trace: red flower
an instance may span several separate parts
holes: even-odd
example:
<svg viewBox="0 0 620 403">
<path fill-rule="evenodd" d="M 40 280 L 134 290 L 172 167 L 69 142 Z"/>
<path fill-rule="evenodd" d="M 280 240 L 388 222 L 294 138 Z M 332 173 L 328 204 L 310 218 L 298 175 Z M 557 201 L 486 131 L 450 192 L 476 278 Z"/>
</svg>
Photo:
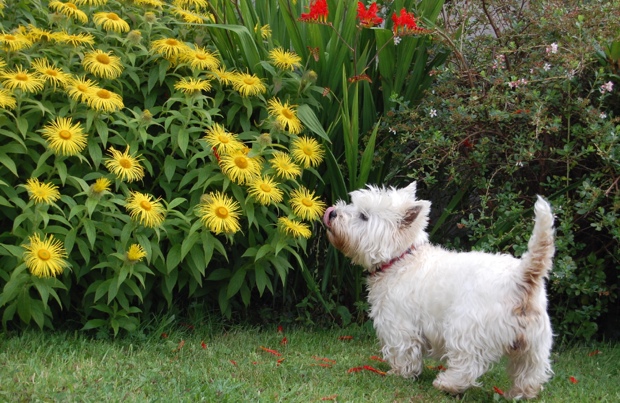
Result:
<svg viewBox="0 0 620 403">
<path fill-rule="evenodd" d="M 330 364 L 335 364 L 336 362 L 336 361 L 331 359 L 322 357 L 314 356 L 312 358 L 317 361 L 321 361 Z"/>
<path fill-rule="evenodd" d="M 398 16 L 395 12 L 392 16 L 392 20 L 394 24 L 393 29 L 394 35 L 411 35 L 425 33 L 431 32 L 418 26 L 414 14 L 406 11 L 405 8 L 402 8 Z"/>
<path fill-rule="evenodd" d="M 313 0 L 310 4 L 308 13 L 302 13 L 298 20 L 303 22 L 318 23 L 326 23 L 328 14 L 328 6 L 326 0 Z"/>
<path fill-rule="evenodd" d="M 574 384 L 577 384 L 578 382 L 578 381 L 574 376 L 570 376 L 569 379 L 570 382 Z"/>
<path fill-rule="evenodd" d="M 367 9 L 360 0 L 358 3 L 358 19 L 360 20 L 360 24 L 364 27 L 369 28 L 382 23 L 384 19 L 378 16 L 377 15 L 378 8 L 376 2 L 374 2 Z"/>
</svg>

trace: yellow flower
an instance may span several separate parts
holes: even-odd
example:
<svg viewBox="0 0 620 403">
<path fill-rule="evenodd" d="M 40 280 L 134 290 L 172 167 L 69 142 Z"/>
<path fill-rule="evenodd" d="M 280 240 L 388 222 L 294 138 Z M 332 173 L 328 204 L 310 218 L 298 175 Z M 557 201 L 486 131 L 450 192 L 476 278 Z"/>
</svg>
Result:
<svg viewBox="0 0 620 403">
<path fill-rule="evenodd" d="M 147 255 L 145 251 L 141 245 L 139 244 L 131 244 L 126 254 L 126 258 L 127 260 L 130 264 L 134 264 L 141 261 Z"/>
<path fill-rule="evenodd" d="M 180 56 L 181 61 L 189 64 L 193 70 L 215 70 L 220 66 L 220 62 L 214 54 L 205 48 L 200 47 L 196 47 L 196 49 L 187 48 Z"/>
<path fill-rule="evenodd" d="M 295 67 L 301 67 L 301 58 L 296 54 L 292 52 L 285 51 L 281 48 L 274 48 L 269 53 L 269 57 L 275 66 L 283 70 L 294 70 Z"/>
<path fill-rule="evenodd" d="M 28 37 L 22 34 L 14 34 L 1 32 L 0 37 L 0 44 L 7 50 L 15 52 L 31 46 L 32 42 Z"/>
<path fill-rule="evenodd" d="M 213 72 L 221 83 L 225 85 L 229 85 L 232 84 L 235 78 L 236 73 L 233 69 L 233 71 L 227 71 L 224 66 L 221 67 L 213 70 Z"/>
<path fill-rule="evenodd" d="M 3 108 L 8 110 L 10 109 L 14 109 L 16 106 L 16 100 L 12 92 L 12 91 L 4 89 L 0 89 L 0 108 Z"/>
<path fill-rule="evenodd" d="M 268 177 L 257 178 L 257 179 L 250 183 L 248 190 L 248 193 L 257 200 L 260 204 L 264 205 L 275 204 L 281 202 L 283 198 L 283 192 L 278 188 L 278 184 L 272 179 Z"/>
<path fill-rule="evenodd" d="M 88 33 L 69 34 L 65 32 L 62 32 L 53 34 L 53 39 L 61 43 L 67 43 L 75 47 L 82 45 L 94 45 L 94 36 Z"/>
<path fill-rule="evenodd" d="M 215 123 L 205 131 L 206 135 L 203 139 L 212 147 L 215 147 L 218 153 L 223 154 L 227 154 L 237 150 L 241 150 L 244 146 L 235 134 L 227 132 L 224 127 L 217 123 Z"/>
<path fill-rule="evenodd" d="M 322 162 L 324 151 L 318 142 L 312 138 L 303 136 L 293 139 L 291 146 L 291 153 L 294 159 L 300 163 L 306 168 L 311 167 L 316 167 Z"/>
<path fill-rule="evenodd" d="M 69 2 L 63 3 L 57 0 L 53 0 L 49 2 L 49 8 L 50 8 L 68 17 L 73 18 L 84 24 L 88 22 L 88 18 L 86 14 L 77 7 L 73 2 Z"/>
<path fill-rule="evenodd" d="M 289 131 L 292 134 L 299 134 L 303 130 L 303 126 L 296 114 L 294 107 L 296 105 L 289 105 L 288 102 L 283 104 L 276 98 L 275 98 L 268 101 L 268 110 L 269 114 L 275 117 L 276 121 L 281 128 Z"/>
<path fill-rule="evenodd" d="M 290 195 L 291 196 L 290 203 L 294 213 L 299 217 L 305 220 L 316 220 L 321 217 L 326 207 L 326 204 L 315 198 L 314 193 L 302 186 L 298 189 L 293 190 Z"/>
<path fill-rule="evenodd" d="M 293 179 L 301 174 L 301 169 L 294 163 L 289 155 L 283 152 L 276 151 L 270 161 L 270 165 L 274 168 L 279 176 L 286 179 Z"/>
<path fill-rule="evenodd" d="M 108 0 L 74 0 L 74 3 L 77 5 L 86 5 L 95 6 L 104 5 L 106 4 Z"/>
<path fill-rule="evenodd" d="M 3 80 L 3 85 L 8 89 L 19 89 L 25 92 L 30 92 L 35 93 L 43 89 L 44 85 L 44 80 L 36 75 L 31 73 L 27 70 L 23 70 L 21 66 L 17 66 L 16 70 L 6 70 L 1 76 Z"/>
<path fill-rule="evenodd" d="M 200 219 L 210 231 L 216 234 L 225 233 L 234 233 L 240 230 L 240 225 L 238 221 L 240 208 L 238 203 L 231 198 L 220 192 L 215 192 L 203 197 L 203 201 L 198 205 L 198 212 Z"/>
<path fill-rule="evenodd" d="M 45 126 L 41 131 L 43 137 L 47 139 L 50 148 L 54 154 L 66 155 L 70 156 L 79 154 L 83 151 L 87 144 L 87 138 L 80 123 L 72 124 L 72 118 L 61 118 L 59 117 L 53 122 Z"/>
<path fill-rule="evenodd" d="M 129 154 L 129 146 L 127 146 L 126 151 L 122 153 L 110 146 L 109 153 L 112 158 L 104 161 L 104 164 L 108 170 L 121 180 L 131 182 L 143 179 L 144 175 L 144 169 L 140 164 L 141 158 L 140 154 L 136 157 Z"/>
<path fill-rule="evenodd" d="M 236 73 L 232 80 L 233 89 L 239 92 L 243 97 L 247 97 L 257 95 L 266 92 L 266 87 L 258 76 L 245 73 Z"/>
<path fill-rule="evenodd" d="M 261 26 L 257 23 L 254 29 L 256 33 L 260 31 L 261 37 L 262 39 L 266 40 L 270 38 L 272 33 L 272 31 L 269 25 L 268 24 Z"/>
<path fill-rule="evenodd" d="M 99 196 L 104 192 L 108 191 L 109 193 L 111 184 L 110 180 L 104 177 L 99 177 L 91 187 L 92 194 L 95 196 Z"/>
<path fill-rule="evenodd" d="M 98 87 L 94 87 L 91 91 L 88 92 L 86 99 L 87 104 L 92 108 L 99 111 L 109 112 L 113 112 L 120 109 L 124 107 L 123 101 L 120 95 L 104 89 Z"/>
<path fill-rule="evenodd" d="M 100 50 L 95 50 L 86 54 L 85 55 L 82 64 L 87 71 L 99 77 L 110 79 L 115 79 L 122 73 L 123 67 L 120 58 L 111 54 L 111 51 L 107 52 Z"/>
<path fill-rule="evenodd" d="M 176 39 L 172 38 L 165 38 L 157 40 L 151 42 L 151 50 L 156 53 L 163 55 L 166 59 L 173 59 L 180 56 L 180 55 L 188 50 L 188 46 L 184 43 Z"/>
<path fill-rule="evenodd" d="M 174 0 L 174 5 L 181 8 L 185 8 L 194 7 L 198 9 L 203 8 L 207 8 L 208 6 L 208 1 L 206 0 Z"/>
<path fill-rule="evenodd" d="M 311 238 L 312 233 L 308 225 L 304 223 L 284 217 L 281 217 L 278 219 L 279 229 L 286 234 L 295 237 Z"/>
<path fill-rule="evenodd" d="M 31 63 L 31 67 L 41 75 L 45 79 L 52 83 L 53 87 L 56 88 L 56 86 L 65 86 L 69 80 L 70 76 L 66 73 L 52 64 L 46 59 L 36 59 Z"/>
<path fill-rule="evenodd" d="M 41 29 L 30 24 L 28 26 L 27 38 L 33 42 L 40 41 L 51 41 L 53 38 L 53 33 L 47 30 Z"/>
<path fill-rule="evenodd" d="M 155 199 L 150 195 L 137 192 L 130 192 L 130 196 L 126 199 L 126 209 L 128 210 L 130 217 L 146 227 L 154 228 L 160 226 L 163 222 L 165 218 L 165 210 L 159 199 L 161 198 Z"/>
<path fill-rule="evenodd" d="M 130 28 L 129 24 L 121 18 L 114 12 L 99 12 L 94 14 L 93 20 L 97 25 L 101 25 L 105 31 L 113 31 L 118 33 L 129 32 Z"/>
<path fill-rule="evenodd" d="M 50 235 L 46 239 L 40 240 L 38 233 L 29 237 L 29 245 L 22 245 L 26 250 L 23 255 L 25 263 L 32 275 L 42 278 L 47 277 L 54 277 L 62 273 L 64 269 L 71 266 L 65 259 L 67 254 L 63 244 L 60 240 L 54 239 L 54 235 Z"/>
<path fill-rule="evenodd" d="M 142 38 L 142 33 L 138 30 L 131 30 L 127 35 L 127 40 L 132 44 L 138 44 L 141 42 Z"/>
<path fill-rule="evenodd" d="M 162 8 L 165 3 L 161 0 L 133 0 L 136 5 L 148 6 L 156 8 Z"/>
<path fill-rule="evenodd" d="M 188 95 L 199 93 L 202 91 L 207 91 L 211 90 L 211 86 L 209 80 L 190 78 L 181 78 L 174 86 L 175 89 L 179 90 Z"/>
<path fill-rule="evenodd" d="M 244 150 L 236 150 L 231 153 L 223 155 L 220 162 L 222 171 L 233 181 L 238 184 L 242 185 L 252 181 L 260 174 L 261 168 L 260 160 L 257 158 L 249 157 Z"/>
<path fill-rule="evenodd" d="M 212 20 L 207 16 L 202 15 L 191 11 L 186 10 L 182 8 L 175 7 L 173 9 L 173 13 L 178 16 L 182 18 L 185 22 L 195 24 L 201 24 L 207 21 Z"/>
<path fill-rule="evenodd" d="M 58 186 L 48 183 L 41 182 L 36 178 L 29 178 L 24 186 L 29 194 L 29 199 L 34 201 L 34 203 L 44 203 L 48 204 L 52 203 L 60 198 L 60 193 L 58 190 Z"/>
<path fill-rule="evenodd" d="M 84 77 L 75 77 L 69 79 L 67 84 L 65 90 L 70 97 L 76 101 L 87 102 L 89 95 L 93 89 L 97 88 L 96 83 L 93 81 Z"/>
</svg>

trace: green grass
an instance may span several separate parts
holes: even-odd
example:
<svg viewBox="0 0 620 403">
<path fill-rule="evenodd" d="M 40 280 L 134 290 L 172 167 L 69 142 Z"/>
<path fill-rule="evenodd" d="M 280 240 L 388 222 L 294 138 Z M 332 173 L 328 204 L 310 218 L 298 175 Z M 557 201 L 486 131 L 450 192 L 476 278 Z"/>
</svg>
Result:
<svg viewBox="0 0 620 403">
<path fill-rule="evenodd" d="M 282 335 L 274 324 L 273 329 L 237 328 L 226 331 L 219 327 L 204 325 L 194 328 L 171 325 L 148 336 L 123 338 L 115 340 L 97 340 L 78 333 L 28 331 L 18 335 L 0 335 L 0 401 L 61 401 L 186 402 L 209 401 L 227 402 L 258 401 L 320 402 L 329 399 L 340 402 L 401 402 L 420 401 L 447 402 L 456 400 L 433 389 L 432 382 L 437 373 L 436 363 L 429 362 L 423 373 L 417 381 L 382 375 L 366 370 L 350 373 L 349 368 L 369 365 L 381 371 L 388 371 L 388 365 L 370 358 L 379 354 L 376 338 L 369 327 L 350 327 L 346 329 L 324 330 L 285 329 Z M 553 355 L 555 376 L 546 387 L 539 400 L 547 402 L 620 402 L 618 383 L 620 376 L 620 345 L 597 345 L 572 348 Z M 483 387 L 469 390 L 460 399 L 464 401 L 489 402 L 501 399 L 493 390 L 494 386 L 504 390 L 510 387 L 502 365 L 496 365 L 494 369 L 482 377 Z M 260 346 L 280 352 L 281 357 L 264 350 Z M 351 340 L 341 340 L 339 336 L 352 336 Z M 572 383 L 569 377 L 574 377 L 578 383 Z"/>
</svg>

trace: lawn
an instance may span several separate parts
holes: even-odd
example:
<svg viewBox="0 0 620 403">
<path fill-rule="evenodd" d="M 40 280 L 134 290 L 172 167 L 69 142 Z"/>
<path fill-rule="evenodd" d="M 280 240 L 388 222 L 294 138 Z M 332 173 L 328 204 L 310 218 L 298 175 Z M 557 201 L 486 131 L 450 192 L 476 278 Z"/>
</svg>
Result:
<svg viewBox="0 0 620 403">
<path fill-rule="evenodd" d="M 328 401 L 351 402 L 399 402 L 422 401 L 445 402 L 456 400 L 433 389 L 432 380 L 441 368 L 438 363 L 429 361 L 421 377 L 416 381 L 383 375 L 389 366 L 379 359 L 378 345 L 371 328 L 358 326 L 329 330 L 270 327 L 266 328 L 238 327 L 226 328 L 209 324 L 192 325 L 175 323 L 161 326 L 147 335 L 101 340 L 88 337 L 82 333 L 26 331 L 20 334 L 0 334 L 0 401 L 113 401 L 136 402 L 159 401 L 189 402 L 204 401 L 232 402 L 249 401 L 282 401 L 297 402 Z M 555 376 L 546 387 L 539 400 L 547 402 L 620 402 L 620 347 L 616 345 L 598 344 L 570 348 L 553 354 Z M 481 378 L 482 387 L 470 390 L 460 398 L 464 401 L 491 401 L 502 400 L 497 391 L 510 388 L 502 364 Z"/>
</svg>

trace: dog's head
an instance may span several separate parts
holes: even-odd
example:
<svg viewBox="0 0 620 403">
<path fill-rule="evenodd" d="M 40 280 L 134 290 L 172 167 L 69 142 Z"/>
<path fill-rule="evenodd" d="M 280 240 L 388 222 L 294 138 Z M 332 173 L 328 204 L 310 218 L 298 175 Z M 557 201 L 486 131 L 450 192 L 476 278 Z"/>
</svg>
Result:
<svg viewBox="0 0 620 403">
<path fill-rule="evenodd" d="M 400 255 L 412 246 L 417 246 L 428 241 L 428 235 L 425 231 L 428 221 L 428 215 L 430 211 L 430 201 L 415 199 L 416 186 L 414 182 L 402 189 L 390 188 L 381 188 L 370 185 L 367 189 L 358 190 L 351 192 L 351 204 L 340 201 L 326 210 L 323 219 L 330 242 L 354 262 L 373 272 L 377 266 L 383 264 Z"/>
</svg>

